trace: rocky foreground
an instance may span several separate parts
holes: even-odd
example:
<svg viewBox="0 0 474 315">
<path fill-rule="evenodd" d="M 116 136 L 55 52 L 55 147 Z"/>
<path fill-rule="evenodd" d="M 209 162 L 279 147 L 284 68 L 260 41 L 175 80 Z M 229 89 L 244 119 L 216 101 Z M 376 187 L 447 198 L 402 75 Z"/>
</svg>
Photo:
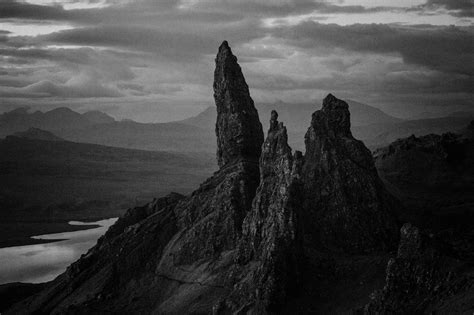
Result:
<svg viewBox="0 0 474 315">
<path fill-rule="evenodd" d="M 325 98 L 321 109 L 314 112 L 305 138 L 306 154 L 291 149 L 288 145 L 287 130 L 275 111 L 271 112 L 269 129 L 265 140 L 258 115 L 239 65 L 228 44 L 224 42 L 219 48 L 214 76 L 214 95 L 218 113 L 216 126 L 218 171 L 189 196 L 171 194 L 144 206 L 131 209 L 99 240 L 97 245 L 39 293 L 14 306 L 8 313 L 90 314 L 95 313 L 175 313 L 254 314 L 277 313 L 422 313 L 426 311 L 446 310 L 445 300 L 452 307 L 457 298 L 468 296 L 456 310 L 464 313 L 473 308 L 472 279 L 468 275 L 465 263 L 445 254 L 446 250 L 433 238 L 409 223 L 403 226 L 399 243 L 400 214 L 405 212 L 400 202 L 388 192 L 378 174 L 371 154 L 361 141 L 354 139 L 350 129 L 350 116 L 348 104 L 330 94 Z M 396 258 L 389 258 L 399 246 Z"/>
</svg>

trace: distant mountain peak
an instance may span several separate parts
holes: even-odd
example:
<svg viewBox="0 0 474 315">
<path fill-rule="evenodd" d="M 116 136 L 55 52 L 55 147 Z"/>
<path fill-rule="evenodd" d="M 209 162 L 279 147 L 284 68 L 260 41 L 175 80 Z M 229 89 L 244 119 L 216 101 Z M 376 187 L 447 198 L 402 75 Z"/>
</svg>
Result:
<svg viewBox="0 0 474 315">
<path fill-rule="evenodd" d="M 78 114 L 78 113 L 67 107 L 58 107 L 46 112 L 46 114 L 49 113 L 73 113 Z"/>
<path fill-rule="evenodd" d="M 95 123 L 111 123 L 115 122 L 115 119 L 107 114 L 103 112 L 96 110 L 91 110 L 93 111 L 88 111 L 82 114 L 83 117 L 87 118 L 90 122 Z"/>
</svg>

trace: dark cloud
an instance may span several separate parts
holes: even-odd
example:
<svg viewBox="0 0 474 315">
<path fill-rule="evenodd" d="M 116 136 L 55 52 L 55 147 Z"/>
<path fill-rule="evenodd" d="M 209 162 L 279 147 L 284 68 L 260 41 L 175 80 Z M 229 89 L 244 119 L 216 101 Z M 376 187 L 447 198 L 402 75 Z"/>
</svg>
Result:
<svg viewBox="0 0 474 315">
<path fill-rule="evenodd" d="M 72 9 L 66 10 L 59 5 L 36 5 L 17 0 L 0 0 L 0 21 L 21 25 L 66 25 L 72 29 L 36 36 L 17 36 L 7 31 L 0 31 L 0 58 L 5 66 L 0 68 L 0 97 L 13 102 L 51 104 L 62 100 L 76 106 L 103 107 L 124 115 L 145 118 L 165 109 L 174 115 L 180 111 L 173 106 L 190 109 L 196 104 L 209 104 L 212 100 L 212 71 L 215 52 L 222 40 L 228 40 L 237 56 L 252 89 L 256 91 L 254 98 L 272 99 L 279 95 L 304 99 L 314 96 L 314 91 L 335 91 L 341 95 L 357 97 L 372 96 L 388 102 L 404 101 L 410 97 L 422 103 L 436 102 L 440 99 L 472 100 L 473 56 L 473 27 L 440 27 L 428 25 L 406 26 L 401 25 L 363 24 L 343 26 L 332 24 L 319 24 L 312 21 L 352 15 L 348 20 L 367 14 L 404 14 L 409 8 L 367 7 L 356 5 L 339 5 L 334 1 L 292 0 L 238 0 L 226 1 L 204 0 L 197 1 L 175 0 L 107 0 L 108 6 L 98 8 Z M 470 17 L 467 1 L 429 0 L 426 4 L 409 9 L 419 14 L 436 14 L 447 11 L 453 15 Z M 68 4 L 77 3 L 103 3 L 98 0 L 68 0 Z M 384 67 L 371 61 L 372 57 L 391 64 Z M 89 103 L 90 98 L 101 98 L 95 103 Z M 268 27 L 269 18 L 277 27 Z"/>
<path fill-rule="evenodd" d="M 0 4 L 0 19 L 11 19 L 45 21 L 62 21 L 79 24 L 92 24 L 115 23 L 120 20 L 123 24 L 132 21 L 144 25 L 179 22 L 184 23 L 189 22 L 193 23 L 214 22 L 228 22 L 252 18 L 263 18 L 270 17 L 274 18 L 318 12 L 324 14 L 344 13 L 349 14 L 373 13 L 396 10 L 392 7 L 372 7 L 368 8 L 358 5 L 340 6 L 325 1 L 305 0 L 291 0 L 285 1 L 273 0 L 258 1 L 250 0 L 217 1 L 211 0 L 204 0 L 193 3 L 187 7 L 182 5 L 182 1 L 174 0 L 161 1 L 145 0 L 140 0 L 125 2 L 118 5 L 113 5 L 100 8 L 76 9 L 65 10 L 61 5 L 39 5 L 27 3 L 16 0 L 3 0 Z"/>
<path fill-rule="evenodd" d="M 428 0 L 426 4 L 422 7 L 427 8 L 443 8 L 454 11 L 454 15 L 462 17 L 474 17 L 474 4 L 472 0 Z"/>
<path fill-rule="evenodd" d="M 340 48 L 352 51 L 375 53 L 396 53 L 401 55 L 406 63 L 421 65 L 435 70 L 470 75 L 474 75 L 474 65 L 472 61 L 474 57 L 474 27 L 436 26 L 421 25 L 417 26 L 404 26 L 380 24 L 358 24 L 346 26 L 342 26 L 335 24 L 322 24 L 310 21 L 306 21 L 291 27 L 280 27 L 274 30 L 273 35 L 284 40 L 288 43 L 297 47 L 311 50 Z"/>
<path fill-rule="evenodd" d="M 195 61 L 205 55 L 214 53 L 216 48 L 223 39 L 228 39 L 236 45 L 261 37 L 264 33 L 256 21 L 245 21 L 236 23 L 219 25 L 209 25 L 206 30 L 197 28 L 193 31 L 182 31 L 182 29 L 168 28 L 168 29 L 140 26 L 105 25 L 90 27 L 75 28 L 37 37 L 36 41 L 45 44 L 63 44 L 121 48 L 152 53 L 161 58 L 184 61 Z"/>
<path fill-rule="evenodd" d="M 402 72 L 390 72 L 383 76 L 374 77 L 371 73 L 354 72 L 345 74 L 337 73 L 322 77 L 314 78 L 298 78 L 286 75 L 276 75 L 270 76 L 253 73 L 249 76 L 249 84 L 254 88 L 271 91 L 292 90 L 314 90 L 337 91 L 359 91 L 361 94 L 368 93 L 391 94 L 396 93 L 397 95 L 414 93 L 425 94 L 462 93 L 469 92 L 474 83 L 474 78 L 463 75 L 454 76 L 441 73 L 418 73 L 415 71 L 404 71 Z"/>
<path fill-rule="evenodd" d="M 28 19 L 43 20 L 65 20 L 70 18 L 66 10 L 63 9 L 62 6 L 48 6 L 31 4 L 14 0 L 2 0 L 0 3 L 0 18 L 4 19 L 7 18 Z"/>
</svg>

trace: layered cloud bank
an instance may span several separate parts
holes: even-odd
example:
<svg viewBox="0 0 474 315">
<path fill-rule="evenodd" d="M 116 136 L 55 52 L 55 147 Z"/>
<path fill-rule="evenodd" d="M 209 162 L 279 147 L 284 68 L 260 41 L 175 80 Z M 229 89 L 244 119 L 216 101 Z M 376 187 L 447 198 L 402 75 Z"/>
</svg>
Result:
<svg viewBox="0 0 474 315">
<path fill-rule="evenodd" d="M 379 107 L 392 114 L 406 117 L 425 111 L 450 112 L 469 109 L 473 105 L 474 41 L 473 10 L 470 1 L 431 0 L 423 1 L 388 1 L 322 1 L 300 0 L 251 1 L 247 0 L 227 1 L 76 0 L 39 0 L 29 1 L 7 0 L 0 3 L 0 85 L 1 111 L 20 105 L 42 108 L 67 105 L 79 109 L 99 109 L 121 118 L 131 118 L 147 122 L 177 119 L 197 113 L 211 102 L 212 92 L 209 88 L 213 75 L 208 70 L 213 62 L 213 48 L 224 39 L 231 42 L 246 73 L 257 102 L 274 102 L 280 100 L 292 103 L 321 98 L 329 89 L 346 98 L 353 98 Z"/>
</svg>

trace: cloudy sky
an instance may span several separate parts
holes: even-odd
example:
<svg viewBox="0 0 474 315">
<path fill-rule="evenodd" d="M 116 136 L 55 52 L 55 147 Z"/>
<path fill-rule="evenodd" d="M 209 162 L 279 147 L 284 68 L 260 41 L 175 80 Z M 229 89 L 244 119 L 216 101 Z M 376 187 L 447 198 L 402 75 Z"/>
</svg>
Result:
<svg viewBox="0 0 474 315">
<path fill-rule="evenodd" d="M 222 40 L 228 40 L 242 67 L 255 102 L 283 101 L 288 103 L 315 102 L 330 92 L 341 98 L 349 98 L 375 106 L 399 117 L 408 117 L 426 112 L 441 114 L 472 109 L 474 105 L 474 12 L 472 0 L 252 0 L 0 0 L 0 112 L 27 105 L 33 110 L 67 106 L 79 111 L 99 109 L 119 118 L 129 118 L 145 122 L 159 122 L 180 119 L 197 113 L 213 103 L 212 86 L 215 53 Z"/>
</svg>

